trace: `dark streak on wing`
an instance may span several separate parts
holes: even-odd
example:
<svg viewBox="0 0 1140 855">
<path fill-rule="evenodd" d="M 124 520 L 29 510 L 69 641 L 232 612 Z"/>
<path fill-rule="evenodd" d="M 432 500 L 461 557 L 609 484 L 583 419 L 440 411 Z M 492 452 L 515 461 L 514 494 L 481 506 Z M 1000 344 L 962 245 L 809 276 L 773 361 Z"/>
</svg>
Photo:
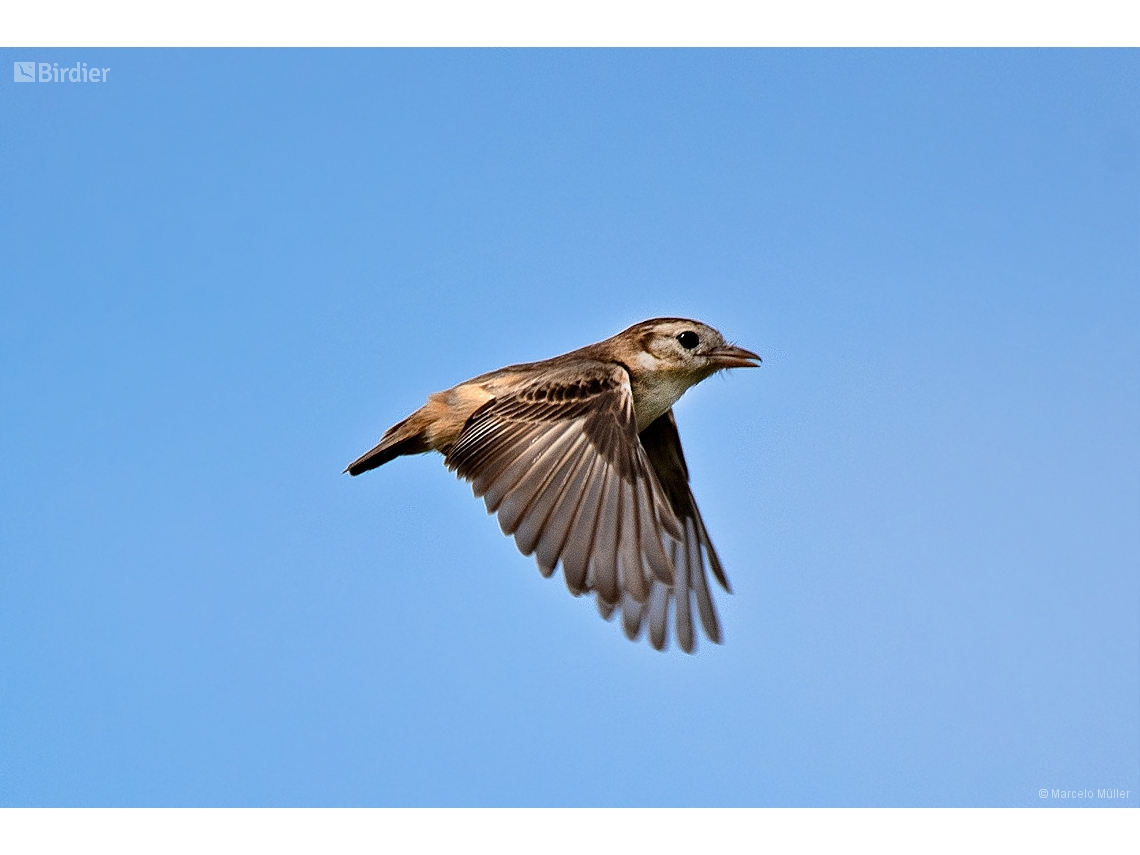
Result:
<svg viewBox="0 0 1140 855">
<path fill-rule="evenodd" d="M 603 615 L 611 614 L 621 602 L 645 603 L 654 588 L 673 584 L 674 570 L 663 545 L 683 538 L 683 528 L 638 438 L 628 374 L 619 364 L 582 360 L 555 367 L 526 386 L 488 401 L 472 414 L 445 459 L 447 466 L 472 484 L 475 495 L 484 497 L 489 512 L 497 512 L 503 532 L 514 535 L 523 554 L 535 552 L 541 572 L 548 576 L 561 561 L 568 588 L 575 594 L 595 591 Z M 626 632 L 631 632 L 634 615 L 626 615 Z M 639 629 L 641 608 L 635 618 Z"/>
</svg>

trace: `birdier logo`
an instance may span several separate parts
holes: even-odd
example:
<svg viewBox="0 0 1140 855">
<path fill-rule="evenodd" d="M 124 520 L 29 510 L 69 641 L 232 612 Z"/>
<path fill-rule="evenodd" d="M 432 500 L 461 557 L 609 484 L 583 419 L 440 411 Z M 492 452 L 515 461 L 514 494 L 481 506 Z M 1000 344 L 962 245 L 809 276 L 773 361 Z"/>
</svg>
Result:
<svg viewBox="0 0 1140 855">
<path fill-rule="evenodd" d="M 66 66 L 60 67 L 58 63 L 15 61 L 13 75 L 14 82 L 29 83 L 33 82 L 48 83 L 106 83 L 112 68 L 90 67 L 84 62 L 76 62 L 74 66 Z"/>
</svg>

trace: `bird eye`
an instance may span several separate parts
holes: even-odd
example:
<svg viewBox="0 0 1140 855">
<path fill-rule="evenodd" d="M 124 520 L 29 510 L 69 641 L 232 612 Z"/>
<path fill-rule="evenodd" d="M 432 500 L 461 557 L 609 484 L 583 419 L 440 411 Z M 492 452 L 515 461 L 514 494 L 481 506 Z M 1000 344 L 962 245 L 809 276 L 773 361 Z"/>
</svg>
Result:
<svg viewBox="0 0 1140 855">
<path fill-rule="evenodd" d="M 699 338 L 697 334 L 691 331 L 684 331 L 677 336 L 677 340 L 685 349 L 690 350 L 696 347 L 699 342 Z"/>
</svg>

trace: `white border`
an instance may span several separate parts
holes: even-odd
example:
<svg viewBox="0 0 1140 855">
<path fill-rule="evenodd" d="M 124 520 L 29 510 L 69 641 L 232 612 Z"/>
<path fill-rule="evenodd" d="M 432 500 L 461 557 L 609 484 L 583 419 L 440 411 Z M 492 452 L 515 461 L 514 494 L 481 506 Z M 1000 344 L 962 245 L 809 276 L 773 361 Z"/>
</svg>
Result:
<svg viewBox="0 0 1140 855">
<path fill-rule="evenodd" d="M 1140 44 L 1140 4 L 1118 0 L 926 0 L 871 0 L 864 2 L 833 0 L 573 0 L 414 0 L 392 1 L 328 0 L 318 3 L 257 0 L 178 0 L 162 3 L 131 0 L 30 0 L 5 4 L 0 32 L 3 47 L 272 46 L 849 46 L 1130 46 Z"/>
<path fill-rule="evenodd" d="M 1136 4 L 1098 0 L 1075 3 L 958 0 L 954 2 L 770 2 L 586 0 L 575 2 L 436 2 L 370 3 L 333 0 L 317 4 L 208 0 L 159 4 L 113 0 L 99 3 L 53 0 L 7 4 L 0 36 L 4 47 L 61 46 L 806 46 L 1132 46 L 1140 43 Z M 0 809 L 0 836 L 6 853 L 107 850 L 118 852 L 352 852 L 492 849 L 497 852 L 556 853 L 655 851 L 778 852 L 849 851 L 956 853 L 1029 851 L 1039 853 L 1115 850 L 1140 838 L 1140 811 L 1133 809 L 1033 809 L 455 810 L 431 809 Z"/>
<path fill-rule="evenodd" d="M 497 853 L 551 853 L 708 852 L 713 853 L 798 852 L 953 853 L 1008 852 L 1055 853 L 1121 851 L 1140 838 L 1140 809 L 1084 808 L 968 809 L 781 809 L 162 809 L 0 809 L 0 836 L 6 853 L 57 852 L 178 853 L 325 852 L 346 855 L 359 852 L 490 851 Z"/>
</svg>

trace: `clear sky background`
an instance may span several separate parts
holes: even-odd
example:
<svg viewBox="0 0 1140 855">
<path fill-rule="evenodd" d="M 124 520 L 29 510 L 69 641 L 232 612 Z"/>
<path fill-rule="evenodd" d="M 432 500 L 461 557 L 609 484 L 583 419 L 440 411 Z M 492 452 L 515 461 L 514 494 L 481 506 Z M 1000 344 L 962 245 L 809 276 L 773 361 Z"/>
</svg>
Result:
<svg viewBox="0 0 1140 855">
<path fill-rule="evenodd" d="M 1133 52 L 96 51 L 0 50 L 0 748 L 0 805 L 1140 805 L 1140 54 Z M 676 407 L 696 494 L 736 592 L 718 598 L 727 642 L 690 656 L 631 643 L 556 578 L 546 581 L 435 456 L 403 458 L 354 480 L 340 470 L 434 391 L 504 364 L 553 356 L 661 314 L 700 318 L 764 357 L 762 368 L 706 381 Z M 16 84 L 7 75 L 15 60 L 111 67 L 106 84 Z M 1040 799 L 1039 789 L 1124 788 L 1124 801 Z"/>
</svg>

